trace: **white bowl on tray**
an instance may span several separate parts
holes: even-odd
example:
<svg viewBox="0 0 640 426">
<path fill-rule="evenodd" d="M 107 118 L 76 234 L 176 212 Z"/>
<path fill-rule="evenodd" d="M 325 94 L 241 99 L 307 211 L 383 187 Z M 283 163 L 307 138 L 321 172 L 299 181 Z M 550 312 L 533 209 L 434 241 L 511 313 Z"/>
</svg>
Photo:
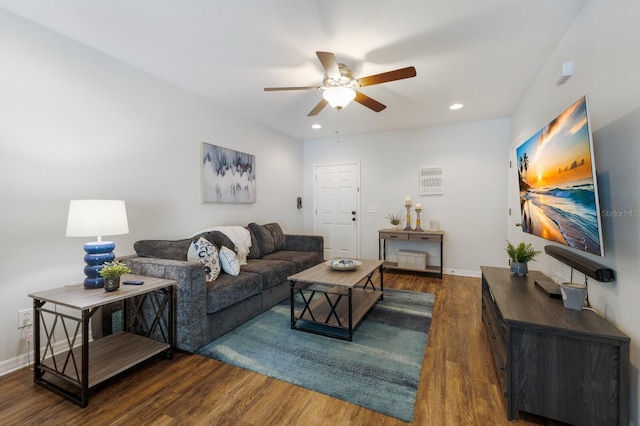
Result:
<svg viewBox="0 0 640 426">
<path fill-rule="evenodd" d="M 332 269 L 338 271 L 349 271 L 357 268 L 363 264 L 359 261 L 351 259 L 334 259 L 325 262 L 326 265 Z"/>
</svg>

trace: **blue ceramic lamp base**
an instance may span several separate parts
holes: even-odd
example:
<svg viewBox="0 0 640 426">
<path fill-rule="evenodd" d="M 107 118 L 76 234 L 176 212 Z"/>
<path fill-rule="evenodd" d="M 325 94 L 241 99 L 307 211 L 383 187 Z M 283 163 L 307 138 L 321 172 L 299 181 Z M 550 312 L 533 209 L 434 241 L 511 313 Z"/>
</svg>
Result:
<svg viewBox="0 0 640 426">
<path fill-rule="evenodd" d="M 84 271 L 86 277 L 84 281 L 84 287 L 89 289 L 104 288 L 104 278 L 98 274 L 103 267 L 104 262 L 112 262 L 115 258 L 113 251 L 115 247 L 115 243 L 110 241 L 98 241 L 84 244 L 84 249 L 86 253 L 84 257 L 85 264 Z"/>
</svg>

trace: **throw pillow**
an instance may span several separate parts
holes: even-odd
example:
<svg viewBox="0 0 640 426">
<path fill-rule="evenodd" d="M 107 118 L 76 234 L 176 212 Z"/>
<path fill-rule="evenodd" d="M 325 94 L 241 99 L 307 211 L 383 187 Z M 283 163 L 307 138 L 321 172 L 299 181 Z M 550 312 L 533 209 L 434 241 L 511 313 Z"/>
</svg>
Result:
<svg viewBox="0 0 640 426">
<path fill-rule="evenodd" d="M 248 255 L 248 259 L 259 259 L 261 256 L 260 249 L 257 241 L 255 235 L 248 226 L 246 228 L 249 232 L 251 240 L 251 245 L 250 250 Z"/>
<path fill-rule="evenodd" d="M 271 233 L 271 232 L 264 227 L 255 223 L 250 223 L 248 226 L 253 233 L 255 237 L 258 244 L 260 255 L 264 256 L 271 253 L 275 251 L 275 242 Z"/>
<path fill-rule="evenodd" d="M 237 276 L 240 271 L 240 265 L 236 253 L 232 250 L 225 246 L 222 246 L 220 250 L 219 256 L 221 265 L 223 270 L 228 274 L 233 276 Z"/>
<path fill-rule="evenodd" d="M 205 267 L 206 281 L 209 282 L 213 282 L 219 275 L 221 269 L 220 266 L 218 251 L 215 245 L 201 236 L 196 242 L 192 242 L 187 253 L 187 261 L 198 262 L 203 263 Z"/>
<path fill-rule="evenodd" d="M 219 231 L 211 231 L 207 233 L 207 238 L 215 244 L 219 248 L 225 246 L 235 251 L 236 249 L 234 244 L 226 235 Z"/>
<path fill-rule="evenodd" d="M 278 223 L 270 223 L 262 226 L 266 229 L 271 233 L 274 243 L 274 251 L 283 250 L 286 246 L 286 238 L 284 233 Z"/>
<path fill-rule="evenodd" d="M 190 237 L 195 242 L 198 238 L 203 237 L 216 245 L 218 249 L 223 246 L 227 246 L 233 250 L 235 250 L 235 246 L 233 242 L 225 235 L 221 232 L 217 231 L 206 230 L 198 233 Z"/>
</svg>

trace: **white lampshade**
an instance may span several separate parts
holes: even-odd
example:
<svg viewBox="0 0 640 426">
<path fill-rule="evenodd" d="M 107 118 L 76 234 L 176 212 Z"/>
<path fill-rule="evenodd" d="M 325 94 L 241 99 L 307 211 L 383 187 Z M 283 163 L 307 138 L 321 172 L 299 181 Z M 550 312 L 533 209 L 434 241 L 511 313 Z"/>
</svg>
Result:
<svg viewBox="0 0 640 426">
<path fill-rule="evenodd" d="M 331 87 L 326 89 L 323 93 L 323 98 L 334 108 L 338 110 L 342 109 L 350 103 L 356 97 L 356 93 L 353 89 L 346 87 Z"/>
<path fill-rule="evenodd" d="M 70 200 L 66 233 L 66 237 L 83 237 L 96 236 L 100 241 L 102 236 L 127 234 L 129 231 L 125 205 L 124 200 Z"/>
</svg>

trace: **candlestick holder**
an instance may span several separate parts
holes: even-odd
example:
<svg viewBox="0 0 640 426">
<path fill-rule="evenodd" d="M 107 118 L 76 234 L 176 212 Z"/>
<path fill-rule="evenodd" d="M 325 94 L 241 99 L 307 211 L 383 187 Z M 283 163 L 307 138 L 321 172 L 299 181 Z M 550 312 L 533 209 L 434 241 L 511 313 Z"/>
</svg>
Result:
<svg viewBox="0 0 640 426">
<path fill-rule="evenodd" d="M 415 210 L 417 215 L 416 222 L 416 226 L 415 231 L 423 231 L 423 229 L 421 227 L 421 220 L 420 216 L 422 209 L 420 208 L 416 208 Z"/>
<path fill-rule="evenodd" d="M 406 210 L 407 210 L 406 215 L 406 225 L 404 229 L 406 231 L 410 231 L 412 230 L 411 225 L 411 216 L 410 209 L 412 205 L 410 204 L 405 204 Z"/>
</svg>

